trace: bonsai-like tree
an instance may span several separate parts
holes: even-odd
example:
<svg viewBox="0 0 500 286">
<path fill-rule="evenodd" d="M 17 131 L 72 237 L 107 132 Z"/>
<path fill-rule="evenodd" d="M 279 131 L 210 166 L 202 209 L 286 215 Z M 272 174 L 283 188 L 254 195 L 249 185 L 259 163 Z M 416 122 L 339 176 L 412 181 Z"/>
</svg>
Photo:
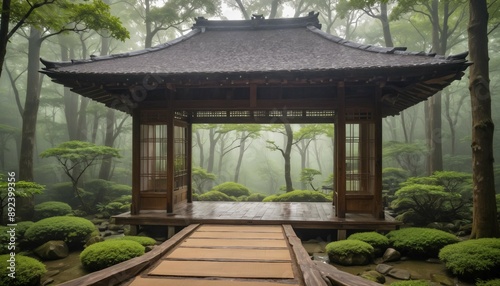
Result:
<svg viewBox="0 0 500 286">
<path fill-rule="evenodd" d="M 14 214 L 15 213 L 9 210 L 15 206 L 15 197 L 26 197 L 31 196 L 35 194 L 41 194 L 45 188 L 44 186 L 33 182 L 21 181 L 15 181 L 4 178 L 0 175 L 0 225 L 4 225 L 4 210 L 7 206 L 8 213 Z M 16 223 L 16 218 L 9 215 L 8 218 L 8 223 Z"/>
<path fill-rule="evenodd" d="M 115 158 L 119 158 L 120 156 L 118 149 L 106 146 L 100 146 L 92 143 L 74 140 L 76 141 L 71 141 L 65 142 L 53 148 L 49 148 L 40 154 L 41 158 L 55 157 L 57 161 L 61 164 L 65 174 L 69 177 L 72 183 L 74 193 L 81 202 L 83 209 L 88 210 L 90 208 L 86 205 L 78 188 L 78 183 L 82 176 L 88 168 L 103 159 L 104 156 Z"/>
<path fill-rule="evenodd" d="M 308 168 L 304 168 L 301 172 L 301 182 L 309 184 L 314 191 L 318 191 L 318 188 L 315 188 L 313 184 L 312 184 L 314 180 L 314 177 L 318 175 L 321 175 L 321 173 L 319 170 Z"/>
</svg>

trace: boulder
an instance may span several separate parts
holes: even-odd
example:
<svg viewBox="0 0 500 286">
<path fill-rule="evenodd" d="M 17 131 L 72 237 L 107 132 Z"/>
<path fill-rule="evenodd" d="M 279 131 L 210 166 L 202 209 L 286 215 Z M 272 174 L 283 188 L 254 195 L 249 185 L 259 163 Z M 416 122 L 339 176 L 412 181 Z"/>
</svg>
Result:
<svg viewBox="0 0 500 286">
<path fill-rule="evenodd" d="M 366 271 L 360 275 L 361 277 L 366 279 L 370 281 L 376 282 L 382 284 L 384 284 L 386 280 L 384 275 L 374 270 L 369 270 L 371 271 Z"/>
<path fill-rule="evenodd" d="M 35 249 L 34 252 L 36 254 L 43 260 L 55 260 L 67 257 L 69 253 L 69 251 L 68 247 L 64 241 L 56 240 L 52 241 L 49 241 L 43 244 Z"/>
<path fill-rule="evenodd" d="M 394 268 L 395 267 L 387 264 L 379 264 L 377 265 L 375 270 L 380 273 L 386 275 L 388 272 Z"/>
<path fill-rule="evenodd" d="M 372 260 L 372 256 L 370 254 L 356 253 L 348 253 L 350 254 L 343 255 L 333 254 L 329 254 L 329 257 L 330 261 L 338 264 L 346 266 L 361 265 L 365 265 L 369 264 Z"/>
<path fill-rule="evenodd" d="M 410 280 L 411 276 L 410 272 L 406 270 L 402 269 L 394 268 L 387 273 L 387 275 L 396 279 L 403 280 Z"/>
<path fill-rule="evenodd" d="M 400 252 L 393 248 L 388 248 L 385 252 L 382 257 L 382 262 L 392 262 L 397 261 L 401 259 L 401 254 Z"/>
</svg>

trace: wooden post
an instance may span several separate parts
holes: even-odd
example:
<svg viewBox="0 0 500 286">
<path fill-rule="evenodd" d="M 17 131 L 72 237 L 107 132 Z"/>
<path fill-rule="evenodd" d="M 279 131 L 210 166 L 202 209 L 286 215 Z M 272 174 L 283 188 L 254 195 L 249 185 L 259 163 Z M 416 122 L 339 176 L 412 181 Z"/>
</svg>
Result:
<svg viewBox="0 0 500 286">
<path fill-rule="evenodd" d="M 188 121 L 188 124 L 186 128 L 186 144 L 185 148 L 186 152 L 186 156 L 187 182 L 187 201 L 188 203 L 192 203 L 192 123 Z"/>
<path fill-rule="evenodd" d="M 376 90 L 374 106 L 374 133 L 375 131 L 374 142 L 375 146 L 374 147 L 375 164 L 374 177 L 375 175 L 374 184 L 373 213 L 373 216 L 384 220 L 385 216 L 383 208 L 382 191 L 382 114 L 381 110 L 382 108 L 381 104 L 382 90 L 384 83 L 381 83 L 379 87 Z"/>
<path fill-rule="evenodd" d="M 337 217 L 341 218 L 345 218 L 346 208 L 346 142 L 346 127 L 345 104 L 345 82 L 339 82 L 337 88 L 338 105 L 336 113 L 335 136 L 335 180 L 336 204 L 335 208 Z"/>
<path fill-rule="evenodd" d="M 175 157 L 174 150 L 174 111 L 172 95 L 168 94 L 169 100 L 168 98 L 167 117 L 167 169 L 167 188 L 166 209 L 167 213 L 173 213 L 174 205 L 174 163 Z"/>
<path fill-rule="evenodd" d="M 140 213 L 140 191 L 141 193 L 140 184 L 140 141 L 141 133 L 140 135 L 141 128 L 140 123 L 140 112 L 137 108 L 132 111 L 132 195 L 131 214 L 136 215 Z"/>
</svg>

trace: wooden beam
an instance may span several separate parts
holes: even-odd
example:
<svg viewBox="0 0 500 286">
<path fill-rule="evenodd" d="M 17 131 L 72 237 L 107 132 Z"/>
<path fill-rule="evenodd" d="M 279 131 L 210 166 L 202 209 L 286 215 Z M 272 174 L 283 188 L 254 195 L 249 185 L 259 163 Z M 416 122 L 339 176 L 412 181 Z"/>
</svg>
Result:
<svg viewBox="0 0 500 286">
<path fill-rule="evenodd" d="M 186 152 L 186 157 L 187 163 L 186 161 L 187 167 L 186 165 L 187 171 L 187 201 L 188 203 L 192 203 L 192 167 L 193 167 L 192 160 L 192 128 L 192 123 L 190 122 L 189 121 L 186 130 L 187 134 L 186 135 L 186 144 L 185 148 Z"/>
<path fill-rule="evenodd" d="M 339 82 L 337 88 L 338 103 L 337 107 L 335 127 L 335 182 L 336 204 L 335 208 L 337 217 L 341 218 L 345 218 L 346 210 L 346 136 L 345 93 L 345 85 L 343 82 Z"/>
<path fill-rule="evenodd" d="M 255 107 L 257 106 L 257 85 L 255 84 L 251 84 L 250 87 L 250 107 L 254 108 Z"/>
<path fill-rule="evenodd" d="M 373 210 L 373 216 L 377 218 L 384 219 L 385 216 L 382 197 L 382 141 L 383 137 L 382 132 L 382 88 L 377 88 L 376 91 L 374 103 L 374 130 L 375 134 L 374 139 L 374 149 L 375 162 L 374 179 L 374 187 Z"/>
<path fill-rule="evenodd" d="M 167 192 L 166 209 L 167 213 L 173 213 L 174 209 L 174 190 L 175 186 L 174 177 L 175 170 L 174 169 L 175 154 L 174 141 L 174 128 L 175 114 L 173 104 L 172 95 L 167 94 L 169 103 L 166 111 L 167 117 L 167 172 Z"/>
<path fill-rule="evenodd" d="M 140 129 L 141 129 L 140 122 L 140 112 L 138 109 L 134 109 L 132 115 L 132 196 L 131 213 L 134 215 L 139 214 L 140 210 L 140 173 L 140 138 L 141 134 Z"/>
</svg>

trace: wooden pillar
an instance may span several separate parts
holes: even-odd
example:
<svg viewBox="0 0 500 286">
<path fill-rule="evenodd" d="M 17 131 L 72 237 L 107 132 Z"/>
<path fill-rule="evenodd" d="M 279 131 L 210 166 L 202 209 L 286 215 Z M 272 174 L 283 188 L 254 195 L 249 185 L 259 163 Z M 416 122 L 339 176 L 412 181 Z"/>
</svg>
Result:
<svg viewBox="0 0 500 286">
<path fill-rule="evenodd" d="M 374 154 L 375 158 L 374 183 L 373 216 L 377 218 L 384 219 L 385 217 L 383 206 L 382 193 L 382 111 L 381 99 L 382 97 L 382 87 L 385 85 L 382 82 L 376 90 L 374 106 L 375 106 L 374 111 L 374 133 L 375 131 L 374 138 Z"/>
<path fill-rule="evenodd" d="M 169 96 L 167 111 L 166 109 L 167 115 L 167 164 L 166 168 L 167 172 L 167 188 L 166 209 L 167 213 L 173 213 L 174 205 L 174 162 L 175 158 L 174 139 L 174 113 L 173 100 L 171 95 L 167 95 Z"/>
<path fill-rule="evenodd" d="M 187 187 L 187 201 L 188 203 L 192 203 L 192 123 L 188 121 L 188 124 L 186 128 L 186 144 L 185 148 L 186 152 L 186 156 L 187 182 L 186 181 Z"/>
<path fill-rule="evenodd" d="M 341 218 L 345 218 L 346 208 L 346 128 L 345 105 L 345 82 L 339 82 L 337 88 L 338 105 L 336 113 L 335 132 L 335 181 L 336 203 L 335 209 L 337 217 Z"/>
<path fill-rule="evenodd" d="M 141 193 L 140 184 L 140 139 L 141 135 L 140 116 L 140 112 L 138 108 L 132 110 L 132 195 L 131 214 L 135 215 L 139 214 L 140 210 L 140 191 Z"/>
</svg>

